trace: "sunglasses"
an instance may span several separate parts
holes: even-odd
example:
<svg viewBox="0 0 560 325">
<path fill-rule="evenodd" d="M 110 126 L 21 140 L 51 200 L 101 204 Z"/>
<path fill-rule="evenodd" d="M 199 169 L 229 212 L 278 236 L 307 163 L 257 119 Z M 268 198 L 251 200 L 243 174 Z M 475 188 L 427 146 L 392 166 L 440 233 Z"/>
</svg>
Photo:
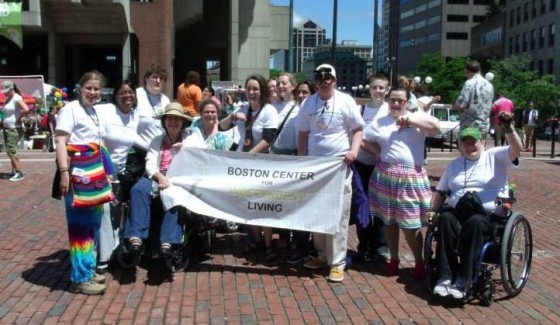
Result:
<svg viewBox="0 0 560 325">
<path fill-rule="evenodd" d="M 334 79 L 334 78 L 332 75 L 328 74 L 316 74 L 315 77 L 315 81 L 317 84 L 326 83 L 332 83 Z"/>
</svg>

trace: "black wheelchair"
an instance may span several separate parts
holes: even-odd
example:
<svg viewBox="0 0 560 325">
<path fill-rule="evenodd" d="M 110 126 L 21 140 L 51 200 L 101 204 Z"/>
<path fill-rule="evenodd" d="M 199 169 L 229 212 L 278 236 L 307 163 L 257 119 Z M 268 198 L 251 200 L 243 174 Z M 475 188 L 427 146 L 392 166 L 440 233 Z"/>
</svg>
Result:
<svg viewBox="0 0 560 325">
<path fill-rule="evenodd" d="M 495 300 L 495 283 L 500 281 L 493 280 L 493 271 L 500 269 L 502 286 L 507 293 L 508 297 L 514 297 L 520 293 L 527 282 L 530 274 L 533 247 L 532 232 L 529 222 L 524 215 L 510 209 L 515 199 L 505 198 L 496 198 L 496 205 L 502 205 L 503 214 L 491 216 L 490 234 L 484 244 L 481 252 L 475 264 L 471 285 L 464 300 L 471 298 L 478 298 L 483 305 L 490 306 Z M 438 277 L 436 254 L 438 224 L 430 222 L 426 233 L 424 245 L 424 254 L 429 285 L 429 289 L 432 294 Z"/>
</svg>

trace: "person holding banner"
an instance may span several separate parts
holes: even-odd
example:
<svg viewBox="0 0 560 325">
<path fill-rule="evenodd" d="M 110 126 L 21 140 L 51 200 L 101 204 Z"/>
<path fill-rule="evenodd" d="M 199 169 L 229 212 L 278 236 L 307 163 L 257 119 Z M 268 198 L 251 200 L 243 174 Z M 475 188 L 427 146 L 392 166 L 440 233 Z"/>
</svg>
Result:
<svg viewBox="0 0 560 325">
<path fill-rule="evenodd" d="M 123 237 L 127 240 L 130 253 L 140 254 L 142 250 L 142 241 L 148 237 L 151 216 L 159 211 L 153 211 L 154 197 L 158 197 L 160 191 L 169 187 L 170 183 L 166 173 L 174 157 L 178 153 L 182 146 L 192 146 L 202 148 L 206 147 L 199 133 L 195 133 L 185 130 L 192 118 L 184 113 L 182 105 L 177 102 L 172 102 L 166 106 L 163 114 L 156 117 L 161 121 L 164 132 L 153 139 L 148 150 L 146 158 L 146 176 L 142 178 L 131 188 L 130 214 L 125 223 Z M 168 258 L 172 253 L 172 245 L 182 243 L 182 229 L 179 223 L 179 205 L 164 212 L 160 235 L 160 255 Z"/>
<path fill-rule="evenodd" d="M 306 99 L 301 108 L 296 121 L 296 127 L 298 131 L 298 155 L 307 156 L 339 156 L 344 164 L 349 165 L 356 160 L 362 141 L 364 122 L 353 98 L 347 94 L 336 90 L 336 72 L 333 66 L 326 64 L 321 64 L 315 70 L 315 82 L 318 89 L 317 93 Z M 342 212 L 341 216 L 329 216 L 327 211 L 320 211 L 330 218 L 340 219 L 338 232 L 333 235 L 318 233 L 313 234 L 314 243 L 318 256 L 308 258 L 303 266 L 312 269 L 320 269 L 329 266 L 330 270 L 328 280 L 332 282 L 343 282 L 346 258 L 352 189 L 352 170 L 347 167 L 347 173 L 344 183 L 344 194 Z"/>
<path fill-rule="evenodd" d="M 297 84 L 293 75 L 289 73 L 283 72 L 277 77 L 277 90 L 279 100 L 273 104 L 277 110 L 279 115 L 279 125 L 275 139 L 271 147 L 271 153 L 285 155 L 297 155 L 297 131 L 295 127 L 295 121 L 299 111 L 300 107 L 295 100 L 295 91 Z M 309 232 L 295 231 L 293 235 L 294 239 L 291 244 L 290 251 L 290 255 L 287 261 L 290 264 L 298 264 L 307 256 L 302 252 L 307 252 L 309 248 L 309 240 L 310 236 Z M 285 230 L 279 230 L 279 241 L 287 243 L 289 239 L 289 231 Z"/>
<path fill-rule="evenodd" d="M 387 244 L 390 254 L 390 260 L 386 271 L 388 276 L 398 275 L 399 258 L 398 254 L 399 242 L 399 228 L 402 228 L 415 260 L 414 278 L 419 279 L 424 276 L 424 263 L 422 255 L 422 248 L 421 217 L 430 210 L 431 191 L 427 172 L 423 166 L 423 155 L 424 141 L 427 134 L 434 134 L 439 130 L 439 123 L 437 118 L 427 114 L 421 110 L 413 113 L 408 110 L 410 94 L 406 88 L 396 88 L 390 90 L 388 95 L 389 111 L 373 120 L 366 128 L 363 147 L 379 155 L 379 160 L 371 176 L 369 195 L 370 208 L 376 217 L 384 218 Z"/>
<path fill-rule="evenodd" d="M 241 107 L 225 118 L 220 121 L 219 128 L 220 131 L 228 130 L 236 126 L 240 135 L 240 139 L 237 150 L 241 152 L 258 153 L 268 153 L 270 146 L 274 141 L 279 123 L 277 110 L 270 103 L 270 91 L 265 78 L 260 75 L 256 74 L 248 77 L 245 82 L 248 104 Z M 272 244 L 272 228 L 263 227 L 264 238 L 261 238 L 261 227 L 253 227 L 249 234 L 249 239 L 245 246 L 244 250 L 245 254 L 254 251 L 263 241 L 266 249 L 266 261 L 276 260 L 277 254 Z"/>
</svg>

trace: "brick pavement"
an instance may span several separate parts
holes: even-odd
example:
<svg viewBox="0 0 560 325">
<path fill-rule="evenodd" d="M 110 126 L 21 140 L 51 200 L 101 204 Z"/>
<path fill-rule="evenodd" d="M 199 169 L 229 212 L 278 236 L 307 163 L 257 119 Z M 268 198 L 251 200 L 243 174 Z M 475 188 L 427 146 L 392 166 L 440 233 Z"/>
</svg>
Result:
<svg viewBox="0 0 560 325">
<path fill-rule="evenodd" d="M 150 269 L 140 268 L 134 273 L 115 268 L 111 273 L 107 293 L 102 296 L 75 295 L 70 291 L 67 235 L 62 203 L 49 198 L 54 154 L 32 151 L 22 153 L 26 180 L 16 183 L 8 182 L 9 163 L 2 152 L 0 157 L 0 324 L 288 324 L 481 324 L 556 324 L 560 323 L 560 242 L 557 228 L 560 222 L 557 194 L 560 188 L 556 180 L 560 166 L 560 159 L 548 160 L 549 146 L 540 150 L 537 159 L 524 159 L 520 168 L 513 172 L 513 182 L 517 184 L 518 210 L 529 216 L 534 236 L 534 256 L 530 280 L 521 294 L 514 299 L 503 299 L 506 293 L 498 286 L 496 302 L 490 307 L 482 307 L 475 301 L 464 305 L 434 299 L 427 291 L 425 282 L 416 283 L 411 276 L 413 263 L 406 243 L 401 243 L 403 269 L 399 277 L 387 278 L 381 265 L 351 265 L 342 284 L 330 284 L 325 281 L 326 271 L 309 271 L 299 267 L 292 267 L 280 262 L 269 265 L 263 264 L 264 256 L 258 253 L 245 258 L 242 253 L 242 234 L 224 234 L 218 236 L 211 258 L 194 265 L 187 272 L 170 275 L 156 265 Z M 447 163 L 456 153 L 441 153 L 436 150 L 431 152 L 427 168 L 434 182 Z M 355 248 L 356 240 L 352 227 L 350 249 Z"/>
</svg>

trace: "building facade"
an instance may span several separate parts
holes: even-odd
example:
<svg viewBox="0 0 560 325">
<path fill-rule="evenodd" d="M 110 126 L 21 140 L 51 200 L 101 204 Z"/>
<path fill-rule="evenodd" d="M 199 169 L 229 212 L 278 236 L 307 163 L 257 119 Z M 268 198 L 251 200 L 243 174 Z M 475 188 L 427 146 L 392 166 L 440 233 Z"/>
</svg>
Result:
<svg viewBox="0 0 560 325">
<path fill-rule="evenodd" d="M 560 10 L 557 5 L 558 0 L 512 0 L 506 2 L 505 35 L 505 52 L 506 56 L 518 55 L 524 53 L 530 54 L 533 59 L 530 69 L 538 70 L 541 74 L 551 74 L 555 75 L 557 81 L 560 80 L 560 43 L 556 29 L 557 26 L 560 21 Z"/>
<path fill-rule="evenodd" d="M 186 1 L 152 0 L 22 0 L 22 13 L 23 50 L 4 37 L 0 37 L 0 68 L 3 75 L 39 74 L 45 76 L 45 81 L 58 86 L 72 88 L 82 74 L 91 69 L 98 69 L 106 76 L 111 87 L 123 78 L 129 78 L 142 83 L 142 75 L 152 63 L 160 63 L 168 72 L 168 81 L 163 91 L 171 98 L 178 83 L 182 81 L 188 70 L 198 70 L 205 81 L 207 61 L 220 62 L 220 79 L 242 84 L 249 74 L 258 73 L 269 76 L 269 55 L 280 49 L 287 49 L 290 30 L 289 23 L 289 7 L 273 7 L 268 0 L 243 1 L 239 0 L 192 0 Z"/>
<path fill-rule="evenodd" d="M 440 53 L 445 57 L 464 57 L 470 55 L 471 35 L 471 28 L 484 20 L 490 0 L 404 0 L 398 1 L 390 0 L 389 24 L 388 57 L 395 57 L 395 73 L 402 74 L 410 74 L 416 70 L 418 61 L 424 53 Z M 395 29 L 399 30 L 398 35 L 395 39 Z M 397 45 L 393 50 L 391 44 Z"/>
<path fill-rule="evenodd" d="M 311 58 L 315 52 L 316 48 L 320 47 L 327 43 L 326 34 L 325 29 L 310 20 L 306 20 L 293 28 L 293 40 L 294 58 L 295 72 L 302 72 L 304 62 Z"/>
</svg>

